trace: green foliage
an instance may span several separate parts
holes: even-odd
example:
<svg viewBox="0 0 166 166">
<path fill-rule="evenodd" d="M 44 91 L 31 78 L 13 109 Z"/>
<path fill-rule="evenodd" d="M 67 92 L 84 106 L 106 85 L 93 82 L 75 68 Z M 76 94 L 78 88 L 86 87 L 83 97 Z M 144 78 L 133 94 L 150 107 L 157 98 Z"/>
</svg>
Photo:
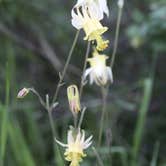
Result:
<svg viewBox="0 0 166 166">
<path fill-rule="evenodd" d="M 62 165 L 56 148 L 54 153 L 53 139 L 47 112 L 41 106 L 36 98 L 31 95 L 21 101 L 16 99 L 17 92 L 24 86 L 33 87 L 40 91 L 41 96 L 45 99 L 45 94 L 52 96 L 56 87 L 59 77 L 59 73 L 63 68 L 74 37 L 75 29 L 71 26 L 70 19 L 70 10 L 75 1 L 43 0 L 26 1 L 20 0 L 0 0 L 0 79 L 0 166 L 34 166 L 39 165 L 44 166 L 55 165 L 57 158 L 58 166 Z M 165 109 L 165 61 L 166 23 L 165 19 L 166 13 L 165 0 L 155 1 L 148 0 L 142 1 L 125 1 L 119 39 L 115 68 L 113 70 L 115 83 L 110 87 L 105 120 L 102 145 L 100 149 L 97 148 L 98 156 L 105 166 L 142 166 L 146 165 L 157 166 L 166 166 L 166 160 L 165 156 L 166 150 L 165 118 L 166 114 Z M 62 87 L 59 94 L 58 101 L 59 105 L 53 112 L 53 120 L 56 124 L 60 142 L 66 142 L 66 134 L 69 125 L 72 125 L 72 118 L 69 112 L 66 94 L 66 87 L 70 84 L 74 83 L 79 84 L 86 46 L 81 34 L 72 58 L 71 63 L 65 78 L 65 83 Z M 82 96 L 82 103 L 88 107 L 85 113 L 82 126 L 89 133 L 94 134 L 94 147 L 97 140 L 101 110 L 100 90 L 95 86 L 86 85 L 85 90 L 85 95 Z M 106 52 L 111 56 L 113 44 L 114 32 L 117 15 L 117 7 L 111 0 L 110 21 L 106 20 L 111 28 L 111 32 L 106 36 L 110 37 L 111 45 L 111 49 Z M 89 149 L 82 166 L 93 166 L 97 159 L 92 149 Z M 62 154 L 65 149 L 61 148 Z"/>
</svg>

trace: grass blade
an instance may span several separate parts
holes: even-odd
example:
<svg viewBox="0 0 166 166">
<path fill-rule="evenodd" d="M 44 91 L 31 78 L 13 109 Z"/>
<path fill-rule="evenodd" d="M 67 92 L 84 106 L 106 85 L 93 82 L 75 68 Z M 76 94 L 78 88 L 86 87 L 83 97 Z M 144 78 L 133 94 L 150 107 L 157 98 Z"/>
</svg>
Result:
<svg viewBox="0 0 166 166">
<path fill-rule="evenodd" d="M 0 135 L 0 165 L 2 166 L 4 165 L 4 161 L 6 148 L 7 136 L 8 124 L 7 120 L 8 122 L 8 115 L 9 101 L 10 85 L 10 76 L 8 64 L 6 66 L 6 94 L 5 105 L 5 109 L 3 109 L 2 116 L 1 126 Z"/>
<path fill-rule="evenodd" d="M 157 160 L 159 151 L 160 143 L 157 141 L 155 145 L 152 159 L 150 166 L 157 166 Z"/>
<path fill-rule="evenodd" d="M 132 154 L 132 159 L 131 164 L 132 166 L 136 166 L 137 164 L 137 159 L 140 147 L 141 141 L 144 125 L 146 118 L 146 113 L 147 113 L 151 97 L 153 80 L 154 79 L 147 78 L 146 80 L 145 78 L 144 85 L 144 93 L 141 105 L 139 112 L 138 118 L 136 126 L 136 128 L 134 136 Z"/>
<path fill-rule="evenodd" d="M 25 139 L 22 133 L 21 129 L 15 120 L 14 123 L 12 121 L 9 125 L 9 139 L 10 143 L 14 156 L 14 157 L 16 161 L 18 166 L 35 166 L 35 163 L 32 156 L 30 151 L 29 150 L 25 141 Z"/>
</svg>

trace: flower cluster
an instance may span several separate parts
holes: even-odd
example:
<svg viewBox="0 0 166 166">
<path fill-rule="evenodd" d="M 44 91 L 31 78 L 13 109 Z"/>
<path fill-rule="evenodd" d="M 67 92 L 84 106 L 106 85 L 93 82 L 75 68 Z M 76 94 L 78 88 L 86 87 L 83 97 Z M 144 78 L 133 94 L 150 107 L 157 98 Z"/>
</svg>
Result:
<svg viewBox="0 0 166 166">
<path fill-rule="evenodd" d="M 109 46 L 109 40 L 104 40 L 103 35 L 108 29 L 108 27 L 102 25 L 101 21 L 105 15 L 109 16 L 109 12 L 106 0 L 77 0 L 77 2 L 74 6 L 71 11 L 72 18 L 71 21 L 73 26 L 78 30 L 82 29 L 85 33 L 84 41 L 86 40 L 94 45 L 93 53 L 91 58 L 87 58 L 85 61 L 89 63 L 90 67 L 85 70 L 82 78 L 84 82 L 88 76 L 90 84 L 96 83 L 99 86 L 104 86 L 108 84 L 108 82 L 113 82 L 113 76 L 111 67 L 107 66 L 106 62 L 109 57 L 101 52 Z M 55 141 L 62 146 L 66 148 L 64 155 L 66 160 L 70 162 L 70 166 L 79 166 L 81 161 L 86 155 L 84 151 L 86 149 L 92 144 L 92 136 L 86 139 L 85 138 L 85 131 L 81 129 L 81 125 L 83 118 L 85 108 L 81 111 L 80 97 L 81 95 L 81 86 L 80 89 L 80 95 L 78 89 L 76 85 L 70 85 L 67 89 L 67 95 L 70 109 L 73 115 L 74 119 L 74 128 L 72 127 L 68 130 L 67 139 L 67 144 L 62 143 L 55 138 Z M 38 97 L 40 102 L 45 108 L 51 116 L 51 111 L 56 107 L 58 103 L 54 101 L 56 101 L 59 88 L 62 83 L 63 78 L 65 74 L 67 66 L 70 60 L 68 59 L 64 68 L 64 71 L 57 86 L 57 89 L 51 106 L 50 104 L 48 95 L 46 95 L 46 100 L 43 100 L 39 93 L 33 88 L 24 88 L 18 92 L 17 98 L 23 98 L 30 92 L 34 93 Z M 118 5 L 120 9 L 123 7 L 123 0 L 119 0 Z M 77 116 L 80 112 L 82 116 Z M 80 118 L 78 122 L 78 117 Z M 55 131 L 52 132 L 55 133 Z"/>
<path fill-rule="evenodd" d="M 95 48 L 93 53 L 93 57 L 86 60 L 89 62 L 89 63 L 91 67 L 86 70 L 83 76 L 84 80 L 86 79 L 89 74 L 90 82 L 91 85 L 94 81 L 97 85 L 101 86 L 105 86 L 108 82 L 108 81 L 113 82 L 112 69 L 108 66 L 106 66 L 106 61 L 108 58 L 106 55 L 98 53 L 98 51 L 103 51 L 108 47 L 109 41 L 110 40 L 104 40 L 102 35 L 108 30 L 108 27 L 102 25 L 100 21 L 104 18 L 104 14 L 108 16 L 109 16 L 109 12 L 106 0 L 78 0 L 76 4 L 73 8 L 71 12 L 72 17 L 71 21 L 73 26 L 77 29 L 83 29 L 85 33 L 84 41 L 85 40 L 92 41 L 93 44 L 95 44 Z"/>
</svg>

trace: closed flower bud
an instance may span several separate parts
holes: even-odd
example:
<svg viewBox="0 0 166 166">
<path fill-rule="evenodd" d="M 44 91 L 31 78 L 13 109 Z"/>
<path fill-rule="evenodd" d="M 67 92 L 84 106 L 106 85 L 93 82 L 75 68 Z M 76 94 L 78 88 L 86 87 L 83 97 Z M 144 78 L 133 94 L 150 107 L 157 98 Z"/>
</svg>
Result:
<svg viewBox="0 0 166 166">
<path fill-rule="evenodd" d="M 29 88 L 24 88 L 20 90 L 17 96 L 17 98 L 24 98 L 29 92 L 30 91 Z"/>
<path fill-rule="evenodd" d="M 77 114 L 81 109 L 80 104 L 79 92 L 77 86 L 76 85 L 72 85 L 68 87 L 67 90 L 68 101 L 69 103 L 70 109 L 73 114 Z"/>
</svg>

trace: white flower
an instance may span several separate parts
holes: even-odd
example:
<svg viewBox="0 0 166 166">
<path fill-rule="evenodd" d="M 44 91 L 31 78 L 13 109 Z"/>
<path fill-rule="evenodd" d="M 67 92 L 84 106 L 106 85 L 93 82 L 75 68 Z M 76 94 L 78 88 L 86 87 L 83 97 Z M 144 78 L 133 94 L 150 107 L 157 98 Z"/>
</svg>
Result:
<svg viewBox="0 0 166 166">
<path fill-rule="evenodd" d="M 77 2 L 75 6 L 74 7 L 74 8 L 78 8 L 82 6 L 84 6 L 88 8 L 89 13 L 93 14 L 94 17 L 99 20 L 103 19 L 104 15 L 104 13 L 108 16 L 109 16 L 109 12 L 107 4 L 107 1 L 105 0 L 77 0 Z"/>
<path fill-rule="evenodd" d="M 97 85 L 101 86 L 102 84 L 102 86 L 106 85 L 109 80 L 112 82 L 113 82 L 113 76 L 112 71 L 110 67 L 106 66 L 106 60 L 109 58 L 105 55 L 101 55 L 96 51 L 95 51 L 92 58 L 88 58 L 88 60 L 87 60 L 90 64 L 91 67 L 87 69 L 86 70 L 84 74 L 84 81 L 89 74 L 90 84 L 93 84 L 94 81 Z"/>
<path fill-rule="evenodd" d="M 94 14 L 88 13 L 87 7 L 80 7 L 82 8 L 77 8 L 74 10 L 72 10 L 72 25 L 77 29 L 81 29 L 82 27 L 86 35 L 84 38 L 84 40 L 92 41 L 96 41 L 97 45 L 97 49 L 100 51 L 101 51 L 108 47 L 109 40 L 103 40 L 102 36 L 101 35 L 108 30 L 108 28 L 103 26 L 102 25 L 93 15 Z"/>
<path fill-rule="evenodd" d="M 92 140 L 92 136 L 91 136 L 85 140 L 85 134 L 84 130 L 80 131 L 80 128 L 76 134 L 75 134 L 73 129 L 71 129 L 68 131 L 67 140 L 67 144 L 64 144 L 57 140 L 55 141 L 63 147 L 66 147 L 66 150 L 64 154 L 67 161 L 71 161 L 71 162 L 70 166 L 79 166 L 79 163 L 83 160 L 81 159 L 87 155 L 82 151 L 88 148 L 92 143 L 91 138 Z"/>
</svg>

